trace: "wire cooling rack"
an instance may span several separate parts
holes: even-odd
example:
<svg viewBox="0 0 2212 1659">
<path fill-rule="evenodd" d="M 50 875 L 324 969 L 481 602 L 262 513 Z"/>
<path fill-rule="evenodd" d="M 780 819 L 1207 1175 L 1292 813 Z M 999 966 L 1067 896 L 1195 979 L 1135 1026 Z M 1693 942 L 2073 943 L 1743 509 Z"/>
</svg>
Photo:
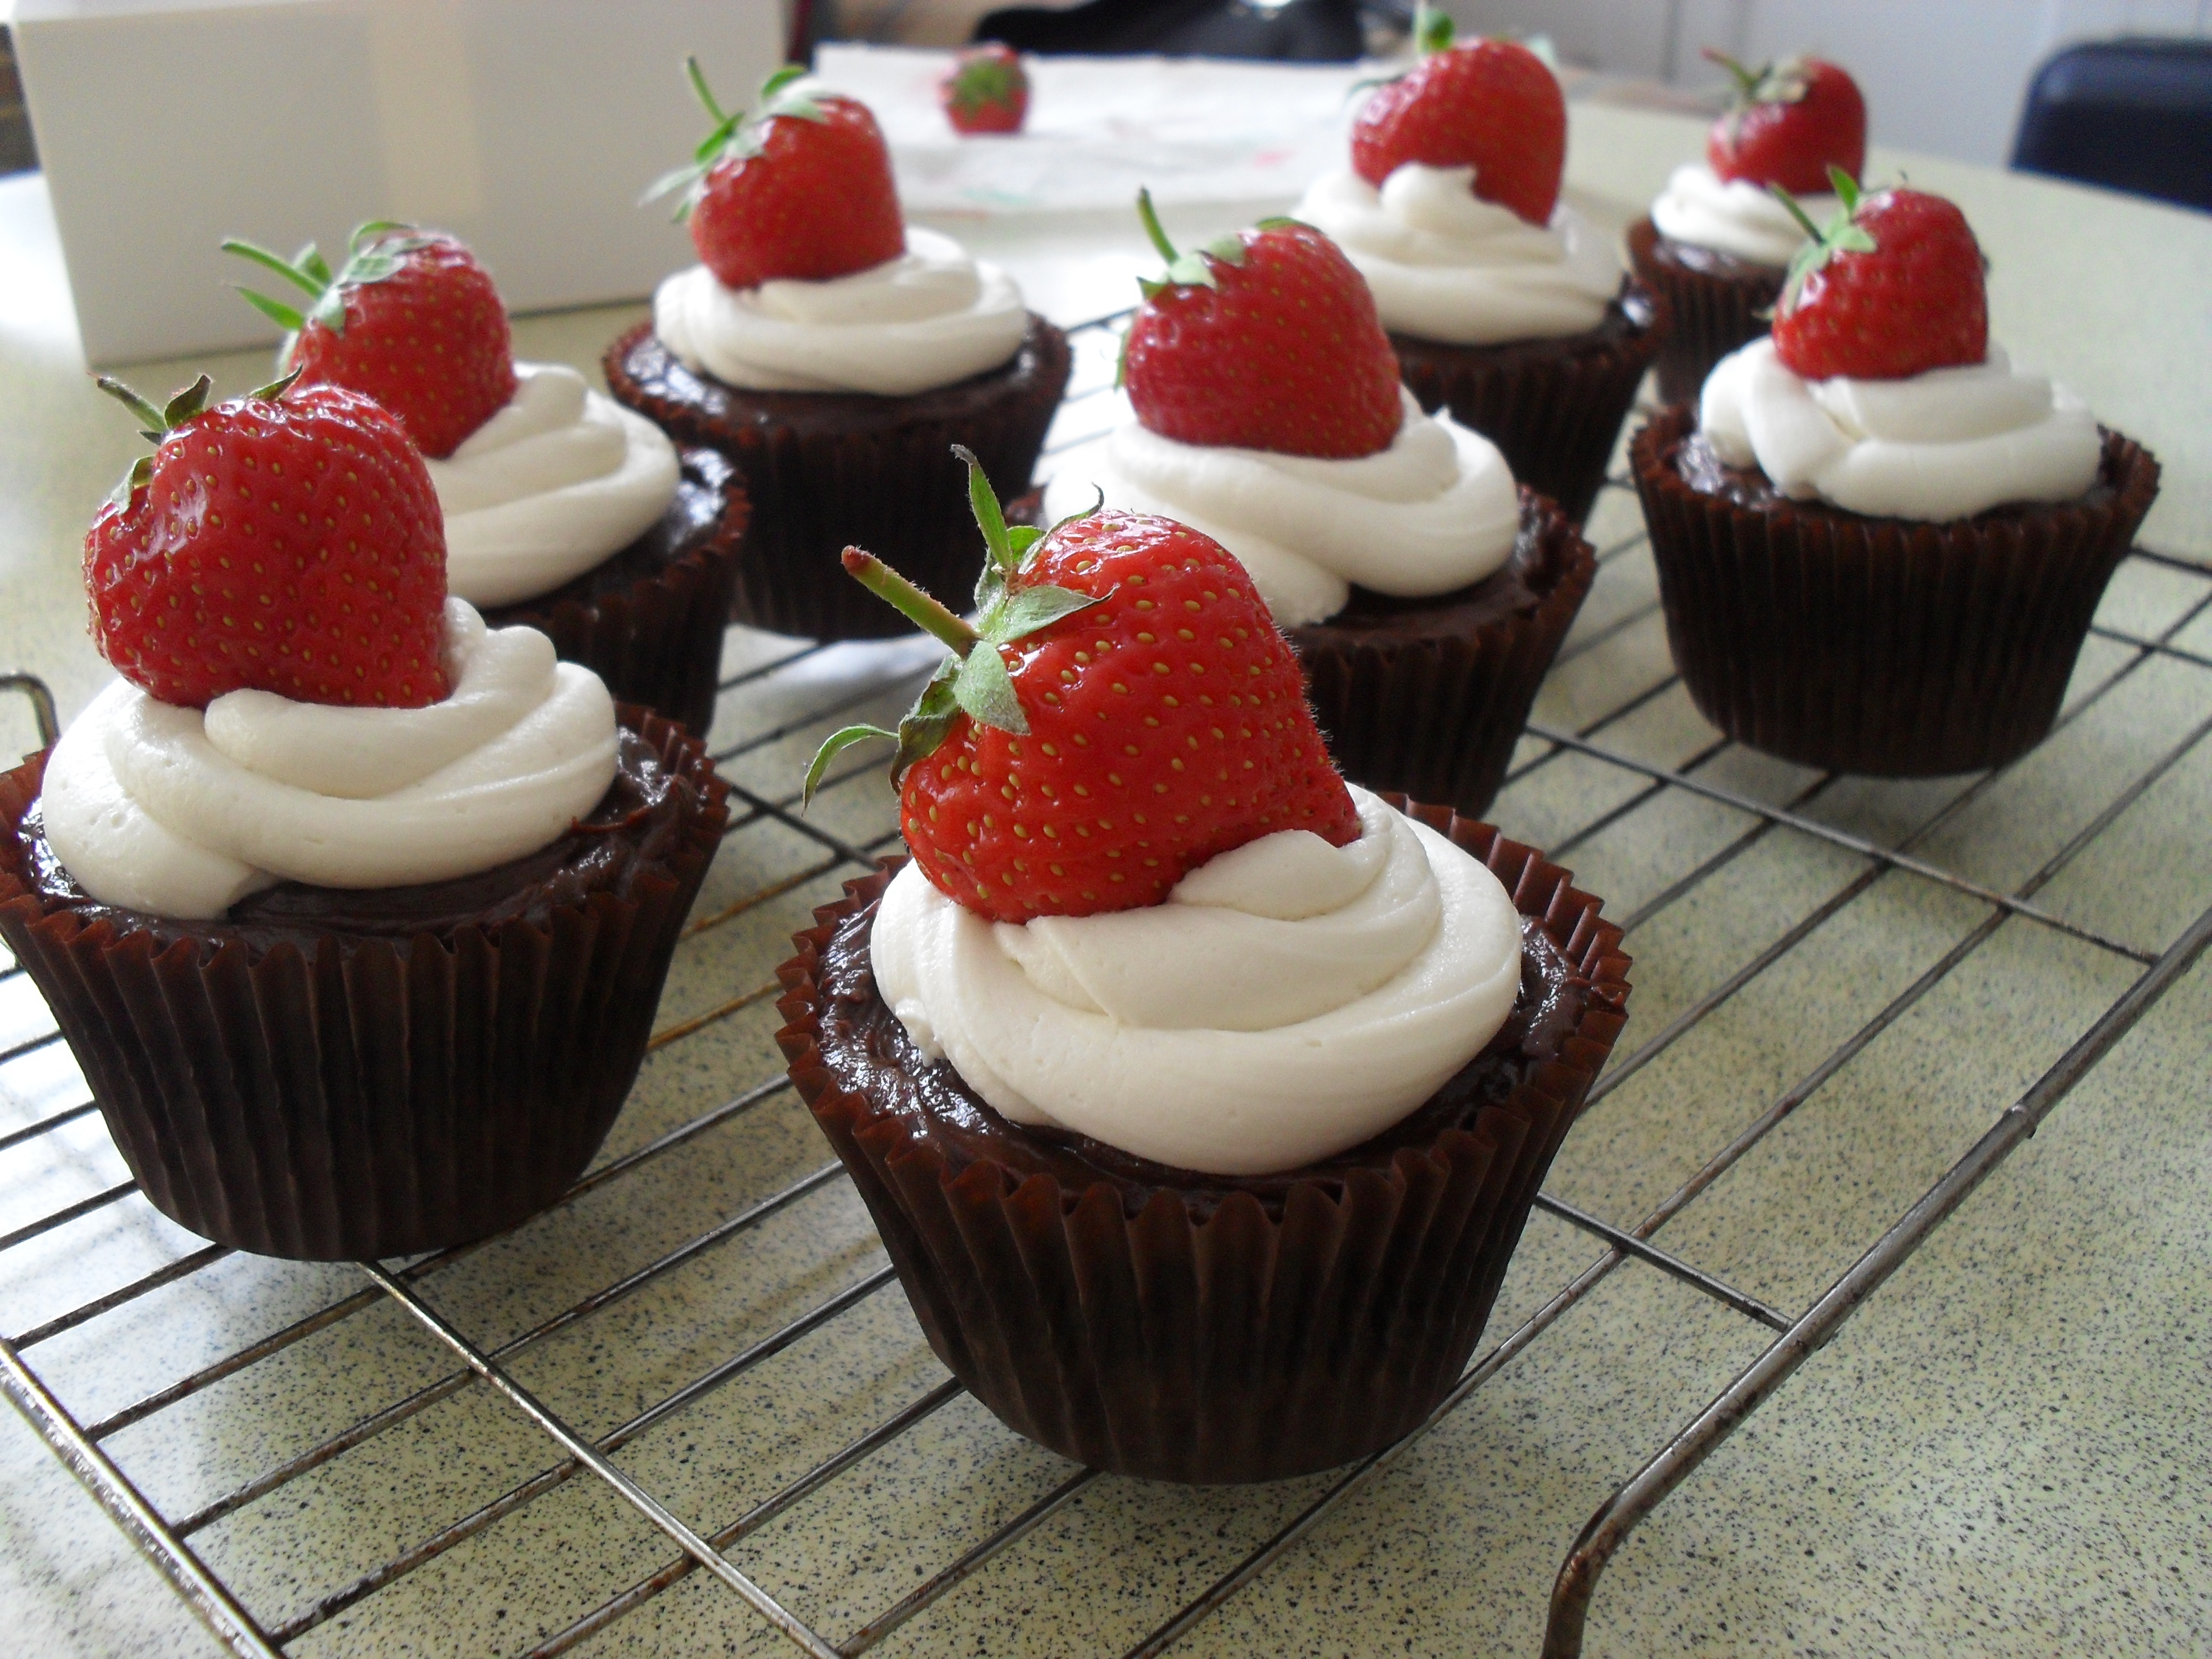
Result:
<svg viewBox="0 0 2212 1659">
<path fill-rule="evenodd" d="M 933 1425 L 927 1455 L 956 1458 L 992 1424 L 947 1425 L 960 1394 L 906 1325 L 902 1348 L 859 1337 L 896 1294 L 879 1249 L 829 1251 L 834 1261 L 771 1263 L 770 1224 L 845 1184 L 814 1140 L 798 1175 L 763 1192 L 726 1178 L 763 1118 L 789 1091 L 764 1042 L 784 933 L 897 842 L 895 811 L 874 757 L 836 771 L 805 817 L 795 788 L 802 757 L 836 725 L 896 712 L 931 665 L 927 645 L 830 647 L 732 629 L 716 730 L 733 793 L 732 843 L 687 931 L 666 1001 L 694 1006 L 661 1028 L 629 1115 L 661 1127 L 611 1148 L 555 1209 L 507 1239 L 351 1269 L 252 1261 L 250 1304 L 307 1307 L 116 1400 L 40 1367 L 65 1339 L 97 1342 L 102 1323 L 137 1316 L 131 1342 L 194 1355 L 192 1289 L 238 1259 L 167 1229 L 164 1259 L 0 1339 L 0 1387 L 87 1490 L 229 1650 L 245 1656 L 311 1650 L 315 1632 L 342 1629 L 346 1651 L 402 1642 L 422 1610 L 385 1611 L 448 1554 L 580 1480 L 647 1528 L 629 1567 L 564 1589 L 568 1612 L 500 1643 L 469 1635 L 465 1650 L 556 1656 L 592 1643 L 703 1573 L 807 1654 L 858 1655 L 945 1598 L 1093 1486 L 1100 1473 L 1064 1465 L 1026 1504 L 1001 1504 L 975 1539 L 833 1632 L 802 1618 L 731 1553 L 855 1485 Z M 2024 881 L 2001 891 L 1921 855 L 2004 775 L 1985 774 L 1950 792 L 1878 839 L 1826 822 L 1817 809 L 1840 780 L 1817 776 L 1771 799 L 1720 781 L 1724 739 L 1662 764 L 1619 739 L 1639 714 L 1678 689 L 1662 664 L 1638 684 L 1633 665 L 1589 677 L 1604 692 L 1571 727 L 1539 718 L 1526 733 L 1504 800 L 1550 769 L 1581 763 L 1607 780 L 1582 819 L 1546 848 L 1571 868 L 1578 848 L 1662 799 L 1693 798 L 1729 814 L 1735 833 L 1693 858 L 1622 918 L 1630 942 L 1764 842 L 1823 851 L 1850 872 L 1820 901 L 1653 1028 L 1637 1021 L 1592 1093 L 1595 1108 L 1888 878 L 1948 890 L 1981 917 L 1923 973 L 1721 1144 L 1632 1228 L 1621 1228 L 1547 1192 L 1539 1207 L 1595 1238 L 1602 1252 L 1483 1352 L 1423 1428 L 1395 1447 L 1318 1481 L 1259 1542 L 1127 1650 L 1132 1659 L 1166 1650 L 1298 1546 L 1629 1261 L 1660 1270 L 1771 1337 L 1763 1352 L 1624 1482 L 1566 1551 L 1553 1588 L 1544 1654 L 1575 1656 L 1604 1568 L 1629 1533 L 1819 1348 L 2193 963 L 2212 938 L 2212 909 L 2156 951 L 2046 908 L 2038 896 L 2212 732 L 2208 718 L 2107 793 L 2092 817 Z M 1785 1310 L 1667 1250 L 1656 1237 L 1805 1103 L 1999 933 L 2015 927 L 2055 931 L 2125 965 L 2126 989 L 2076 1030 L 2064 1054 L 1809 1306 Z M 263 1555 L 283 1555 L 288 1507 L 313 1477 L 403 1435 L 471 1391 L 531 1427 L 490 1498 L 410 1489 L 401 1548 L 269 1571 L 216 1571 L 200 1543 L 229 1522 L 258 1522 Z M 100 1140 L 94 1110 L 20 968 L 0 961 L 0 1013 L 34 1028 L 0 1048 L 0 1201 L 34 1186 L 38 1211 L 0 1234 L 0 1266 L 79 1230 L 148 1206 Z M 161 1501 L 124 1464 L 156 1467 L 163 1426 L 393 1308 L 428 1334 L 443 1364 L 392 1364 L 352 1378 L 342 1423 L 269 1453 L 217 1490 Z M 804 1466 L 733 1513 L 693 1523 L 714 1493 L 624 1468 L 623 1454 L 783 1358 L 825 1348 L 832 1370 L 885 1369 L 884 1389 L 836 1394 Z M 2129 566 L 2182 587 L 2156 629 L 2100 625 L 2063 720 L 2076 721 L 2153 662 L 2197 678 L 2197 705 L 2212 709 L 2212 660 L 2180 641 L 2212 604 L 2212 568 L 2138 549 Z M 751 1251 L 795 1286 L 773 1321 L 703 1364 L 631 1365 L 669 1314 L 652 1296 L 678 1273 L 712 1266 L 744 1296 Z M 1656 618 L 1632 496 L 1616 481 L 1593 516 L 1600 581 L 1554 674 L 1583 672 Z M 617 1277 L 600 1269 L 608 1213 L 649 1213 L 677 1180 L 731 1197 L 705 1224 Z M 613 1375 L 591 1401 L 612 1425 L 586 1431 L 525 1381 L 533 1355 L 578 1337 Z M 1078 373 L 1047 460 L 1111 422 L 1112 317 L 1077 330 Z M 539 1315 L 495 1342 L 474 1335 L 436 1299 L 444 1276 L 490 1259 L 489 1293 L 529 1287 Z M 27 695 L 41 742 L 53 735 L 52 699 L 20 675 L 0 685 Z M 78 1137 L 30 1183 L 15 1162 Z M 838 1575 L 835 1559 L 786 1575 L 815 1583 Z M 544 1259 L 561 1263 L 550 1288 L 531 1281 Z M 651 1302 L 644 1325 L 612 1323 Z"/>
</svg>

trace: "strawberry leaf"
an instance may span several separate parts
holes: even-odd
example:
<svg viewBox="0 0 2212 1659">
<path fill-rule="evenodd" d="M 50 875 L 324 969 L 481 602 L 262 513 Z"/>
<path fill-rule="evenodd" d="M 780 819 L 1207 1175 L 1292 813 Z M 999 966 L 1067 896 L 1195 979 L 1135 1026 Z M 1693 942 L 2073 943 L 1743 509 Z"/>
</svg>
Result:
<svg viewBox="0 0 2212 1659">
<path fill-rule="evenodd" d="M 305 326 L 306 319 L 300 311 L 269 298 L 255 291 L 234 285 L 236 292 L 252 306 L 279 327 L 291 333 L 297 333 Z"/>
<path fill-rule="evenodd" d="M 1009 542 L 1018 559 L 1024 557 L 1045 532 L 1036 526 L 1029 525 L 1011 526 L 1007 532 Z"/>
<path fill-rule="evenodd" d="M 1448 13 L 1423 1 L 1416 8 L 1413 32 L 1418 54 L 1425 56 L 1448 50 L 1454 43 L 1455 30 L 1453 20 Z"/>
<path fill-rule="evenodd" d="M 220 244 L 222 251 L 245 258 L 299 287 L 312 296 L 319 298 L 328 285 L 327 266 L 323 264 L 313 243 L 307 244 L 293 261 L 287 261 L 269 249 L 240 239 L 227 239 Z M 319 267 L 324 274 L 317 276 L 315 267 Z"/>
<path fill-rule="evenodd" d="M 764 81 L 760 90 L 760 95 L 763 103 L 772 100 L 787 87 L 805 77 L 810 72 L 804 64 L 787 64 L 775 70 Z M 696 62 L 695 58 L 689 61 L 695 66 Z"/>
<path fill-rule="evenodd" d="M 1102 602 L 1108 595 L 1091 595 L 1054 586 L 1041 585 L 1022 588 L 1013 593 L 996 616 L 986 621 L 981 629 L 984 638 L 995 643 L 1011 643 L 1069 616 Z"/>
<path fill-rule="evenodd" d="M 848 726 L 831 734 L 820 746 L 807 769 L 802 784 L 802 811 L 809 805 L 829 764 L 845 750 L 864 742 L 876 740 L 899 742 L 898 734 L 873 725 L 861 725 Z"/>
<path fill-rule="evenodd" d="M 994 643 L 969 651 L 951 681 L 952 693 L 960 708 L 980 723 L 1018 735 L 1028 735 L 1030 727 L 1006 665 Z"/>
<path fill-rule="evenodd" d="M 908 714 L 902 719 L 897 736 L 898 748 L 893 760 L 890 775 L 894 788 L 901 784 L 908 769 L 940 745 L 960 711 L 953 690 L 954 665 L 950 658 L 924 689 Z"/>
<path fill-rule="evenodd" d="M 152 456 L 142 455 L 136 459 L 121 481 L 109 495 L 108 501 L 117 507 L 127 509 L 134 495 L 149 483 L 152 471 Z"/>
<path fill-rule="evenodd" d="M 143 428 L 152 428 L 146 434 L 157 443 L 167 430 L 162 412 L 125 384 L 112 377 L 102 375 L 94 381 L 100 389 L 123 404 L 140 422 Z"/>
<path fill-rule="evenodd" d="M 178 392 L 162 410 L 160 422 L 165 432 L 204 411 L 211 386 L 210 377 L 203 373 L 193 384 Z"/>
<path fill-rule="evenodd" d="M 305 372 L 304 368 L 295 368 L 275 380 L 255 389 L 247 395 L 252 398 L 274 402 L 281 399 L 301 378 Z"/>
<path fill-rule="evenodd" d="M 979 459 L 969 447 L 955 444 L 951 452 L 963 461 L 968 470 L 968 489 L 972 514 L 984 538 L 992 562 L 1009 574 L 1018 566 L 1019 554 L 1012 548 L 1001 507 Z"/>
</svg>

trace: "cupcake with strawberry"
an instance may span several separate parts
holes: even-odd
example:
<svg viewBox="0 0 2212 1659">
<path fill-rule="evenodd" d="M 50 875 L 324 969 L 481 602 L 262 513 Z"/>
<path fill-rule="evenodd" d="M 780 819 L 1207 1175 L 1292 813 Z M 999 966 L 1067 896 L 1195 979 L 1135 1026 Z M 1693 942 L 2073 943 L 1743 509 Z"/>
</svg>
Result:
<svg viewBox="0 0 2212 1659">
<path fill-rule="evenodd" d="M 283 383 L 210 408 L 205 378 L 159 410 L 109 382 L 156 441 L 90 527 L 84 552 L 96 643 L 120 674 L 52 748 L 0 778 L 0 936 L 47 999 L 140 1188 L 180 1225 L 238 1249 L 307 1259 L 410 1255 L 494 1231 L 551 1202 L 584 1169 L 636 1074 L 678 930 L 721 836 L 724 792 L 695 738 L 650 710 L 615 703 L 603 681 L 528 627 L 495 628 L 447 587 L 442 511 L 422 456 L 400 424 L 373 400 L 337 386 Z"/>
<path fill-rule="evenodd" d="M 1626 961 L 1594 901 L 1536 854 L 1442 808 L 1402 807 L 1346 785 L 1329 763 L 1290 655 L 1249 576 L 1219 543 L 1170 519 L 1103 509 L 1038 532 L 1006 531 L 980 477 L 975 501 L 990 552 L 971 625 L 856 549 L 846 568 L 948 647 L 948 656 L 898 732 L 842 732 L 815 764 L 866 737 L 896 741 L 902 823 L 912 856 L 849 888 L 796 943 L 779 1036 L 795 1083 L 855 1179 L 934 1351 L 975 1395 L 1016 1430 L 1078 1461 L 1140 1476 L 1205 1483 L 1284 1479 L 1382 1448 L 1419 1423 L 1456 1380 L 1480 1334 L 1543 1174 L 1625 1019 Z"/>
<path fill-rule="evenodd" d="M 761 628 L 823 639 L 882 635 L 890 624 L 838 571 L 837 550 L 854 541 L 884 549 L 929 582 L 964 588 L 977 572 L 964 498 L 941 465 L 947 443 L 970 444 L 998 477 L 1025 484 L 1069 374 L 1066 337 L 1025 307 L 1012 279 L 939 234 L 903 224 L 883 135 L 865 105 L 807 88 L 795 66 L 769 78 L 752 113 L 725 113 L 692 60 L 690 82 L 714 123 L 691 163 L 659 181 L 653 194 L 674 194 L 702 262 L 662 282 L 650 321 L 615 341 L 604 362 L 613 395 L 684 442 L 720 449 L 738 469 L 752 503 L 751 529 L 738 573 L 735 616 Z"/>
<path fill-rule="evenodd" d="M 1666 300 L 1671 322 L 1657 364 L 1660 395 L 1667 403 L 1694 399 L 1713 365 L 1739 347 L 1765 334 L 1790 263 L 1806 240 L 1798 217 L 1773 191 L 1778 187 L 1797 197 L 1802 212 L 1823 223 L 1837 210 L 1827 173 L 1832 167 L 1855 178 L 1863 173 L 1868 114 L 1859 88 L 1845 70 L 1817 58 L 1802 57 L 1752 70 L 1709 48 L 1704 55 L 1729 71 L 1735 90 L 1731 106 L 1708 133 L 1705 161 L 1677 167 L 1648 216 L 1628 230 L 1628 246 L 1638 276 Z"/>
<path fill-rule="evenodd" d="M 1637 434 L 1631 461 L 1650 530 L 1671 646 L 1685 684 L 1705 715 L 1737 740 L 1813 768 L 1884 775 L 1936 775 L 1999 765 L 2033 747 L 2051 728 L 2102 591 L 2157 494 L 2159 465 L 2134 441 L 2100 427 L 2080 400 L 2047 378 L 2014 367 L 1989 336 L 1983 254 L 1963 214 L 1948 200 L 1904 187 L 1863 194 L 1839 169 L 1832 177 L 1840 207 L 1791 265 L 1771 335 L 1724 358 L 1705 383 L 1698 406 L 1672 406 Z"/>
<path fill-rule="evenodd" d="M 1355 781 L 1480 813 L 1496 793 L 1538 687 L 1595 576 L 1591 550 L 1554 504 L 1516 483 L 1497 446 L 1445 413 L 1426 415 L 1404 385 L 1368 285 L 1328 236 L 1301 222 L 1279 219 L 1178 254 L 1143 198 L 1139 214 L 1169 266 L 1163 281 L 1148 282 L 1126 341 L 1121 374 L 1135 416 L 1095 446 L 1067 456 L 1044 495 L 1048 518 L 1065 517 L 1103 497 L 1107 506 L 1169 515 L 1218 540 L 1242 562 L 1296 652 L 1336 763 Z"/>
<path fill-rule="evenodd" d="M 1588 514 L 1638 385 L 1662 342 L 1662 308 L 1646 289 L 1624 277 L 1613 246 L 1559 199 L 1566 145 L 1565 103 L 1555 76 L 1521 45 L 1491 39 L 1454 46 L 1448 17 L 1423 9 L 1424 57 L 1413 71 L 1376 89 L 1354 118 L 1349 167 L 1316 179 L 1294 213 L 1334 238 L 1370 284 L 1407 383 L 1426 410 L 1443 409 L 1499 446 L 1517 479 L 1554 501 L 1577 524 Z"/>
<path fill-rule="evenodd" d="M 312 244 L 289 261 L 246 241 L 224 244 L 301 292 L 295 305 L 246 289 L 243 297 L 289 331 L 281 366 L 298 369 L 301 386 L 341 386 L 371 397 L 394 415 L 426 459 L 443 516 L 449 590 L 479 609 L 492 627 L 530 626 L 550 636 L 563 658 L 593 669 L 618 697 L 653 707 L 703 735 L 713 718 L 721 642 L 747 505 L 726 460 L 710 450 L 679 453 L 652 422 L 615 404 L 569 366 L 514 361 L 507 314 L 492 279 L 463 244 L 441 234 L 383 222 L 357 229 L 346 259 L 335 272 Z"/>
</svg>

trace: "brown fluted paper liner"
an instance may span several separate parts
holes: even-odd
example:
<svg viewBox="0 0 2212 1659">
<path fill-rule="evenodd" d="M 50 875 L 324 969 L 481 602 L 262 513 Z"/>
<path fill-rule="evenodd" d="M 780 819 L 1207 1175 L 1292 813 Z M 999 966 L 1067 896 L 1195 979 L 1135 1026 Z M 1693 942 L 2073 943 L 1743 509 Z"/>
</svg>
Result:
<svg viewBox="0 0 2212 1659">
<path fill-rule="evenodd" d="M 698 744 L 672 721 L 627 707 L 621 716 L 695 792 L 673 845 L 617 895 L 603 891 L 524 917 L 398 939 L 330 933 L 255 945 L 239 937 L 161 941 L 149 929 L 84 920 L 69 905 L 26 887 L 15 857 L 0 856 L 0 933 L 52 1006 L 119 1150 L 148 1199 L 185 1229 L 237 1249 L 296 1259 L 384 1258 L 440 1248 L 499 1231 L 552 1202 L 584 1170 L 614 1121 L 643 1057 L 659 994 L 684 918 L 720 839 L 726 791 Z M 20 852 L 19 827 L 40 792 L 46 755 L 0 776 L 0 855 Z"/>
<path fill-rule="evenodd" d="M 630 548 L 551 592 L 483 613 L 490 626 L 532 626 L 550 635 L 560 657 L 594 670 L 617 701 L 646 705 L 704 737 L 714 719 L 723 642 L 749 506 L 729 459 L 711 449 L 682 451 L 678 492 L 662 520 Z"/>
<path fill-rule="evenodd" d="M 782 1044 L 794 1081 L 860 1189 L 933 1349 L 962 1382 L 1011 1427 L 1066 1456 L 1127 1474 L 1204 1484 L 1277 1480 L 1338 1465 L 1384 1447 L 1418 1425 L 1460 1376 L 1480 1335 L 1541 1180 L 1625 1021 L 1628 986 L 1620 933 L 1561 870 L 1486 826 L 1424 806 L 1410 809 L 1496 870 L 1522 911 L 1559 944 L 1587 991 L 1580 1020 L 1552 1060 L 1534 1061 L 1460 1122 L 1360 1168 L 1333 1164 L 1277 1178 L 1264 1196 L 1133 1159 L 1146 1176 L 1068 1189 L 1046 1173 L 1023 1178 L 987 1158 L 963 1163 L 841 1082 L 822 1048 L 820 953 L 841 927 L 866 924 L 896 865 L 848 885 L 846 900 L 822 909 L 784 969 Z"/>
<path fill-rule="evenodd" d="M 969 507 L 965 471 L 950 452 L 956 442 L 973 450 L 1003 499 L 1024 492 L 1068 377 L 1070 351 L 1062 332 L 1034 315 L 1020 352 L 1006 368 L 915 398 L 739 391 L 692 374 L 666 351 L 646 323 L 619 337 L 608 350 L 604 364 L 612 395 L 660 425 L 680 444 L 716 448 L 733 461 L 751 503 L 751 520 L 738 563 L 732 617 L 765 629 L 817 639 L 881 638 L 905 633 L 911 624 L 843 574 L 839 557 L 847 544 L 863 547 L 959 609 L 980 574 L 985 550 Z"/>
<path fill-rule="evenodd" d="M 1522 531 L 1512 559 L 1492 580 L 1510 582 L 1522 590 L 1522 602 L 1497 615 L 1474 621 L 1465 601 L 1482 595 L 1484 586 L 1429 599 L 1390 601 L 1360 592 L 1343 617 L 1286 630 L 1304 672 L 1310 700 L 1335 762 L 1346 777 L 1372 789 L 1450 805 L 1468 818 L 1480 815 L 1498 793 L 1539 688 L 1593 583 L 1596 562 L 1591 548 L 1555 505 L 1522 487 Z M 1361 626 L 1359 617 L 1369 608 L 1385 612 L 1377 626 Z"/>
<path fill-rule="evenodd" d="M 1620 316 L 1586 335 L 1489 346 L 1458 346 L 1391 334 L 1405 383 L 1426 412 L 1447 406 L 1455 420 L 1492 439 L 1504 455 L 1516 481 L 1553 500 L 1575 525 L 1587 518 L 1641 380 L 1659 350 L 1669 325 L 1662 301 L 1649 289 L 1631 280 L 1615 305 Z"/>
<path fill-rule="evenodd" d="M 1714 269 L 1701 270 L 1680 259 L 1647 217 L 1629 228 L 1627 243 L 1636 276 L 1665 301 L 1669 328 L 1656 362 L 1657 388 L 1662 403 L 1695 402 L 1711 368 L 1723 357 L 1770 332 L 1770 313 L 1780 297 L 1786 271 L 1717 257 Z"/>
<path fill-rule="evenodd" d="M 1650 532 L 1671 649 L 1686 689 L 1705 716 L 1737 741 L 1811 768 L 1888 776 L 1940 775 L 1998 766 L 2032 748 L 2051 730 L 2101 593 L 2158 492 L 2159 463 L 2129 438 L 2106 432 L 2098 486 L 2080 501 L 1996 511 L 1939 524 L 1867 518 L 1813 502 L 1778 502 L 1759 511 L 1694 488 L 1676 471 L 1675 452 L 1694 429 L 1694 411 L 1679 405 L 1657 416 L 1632 441 L 1631 463 Z"/>
</svg>

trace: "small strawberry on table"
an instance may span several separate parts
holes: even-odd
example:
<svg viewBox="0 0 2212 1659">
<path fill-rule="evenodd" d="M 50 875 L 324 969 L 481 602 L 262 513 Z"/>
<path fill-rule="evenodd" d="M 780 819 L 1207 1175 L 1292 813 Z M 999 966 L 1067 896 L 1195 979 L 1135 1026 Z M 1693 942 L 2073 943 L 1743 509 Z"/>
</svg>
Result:
<svg viewBox="0 0 2212 1659">
<path fill-rule="evenodd" d="M 1019 131 L 1024 122 L 1030 101 L 1030 82 L 1018 55 L 1004 43 L 993 42 L 962 54 L 955 66 L 940 82 L 940 103 L 953 130 L 963 134 L 1007 134 Z"/>
</svg>

